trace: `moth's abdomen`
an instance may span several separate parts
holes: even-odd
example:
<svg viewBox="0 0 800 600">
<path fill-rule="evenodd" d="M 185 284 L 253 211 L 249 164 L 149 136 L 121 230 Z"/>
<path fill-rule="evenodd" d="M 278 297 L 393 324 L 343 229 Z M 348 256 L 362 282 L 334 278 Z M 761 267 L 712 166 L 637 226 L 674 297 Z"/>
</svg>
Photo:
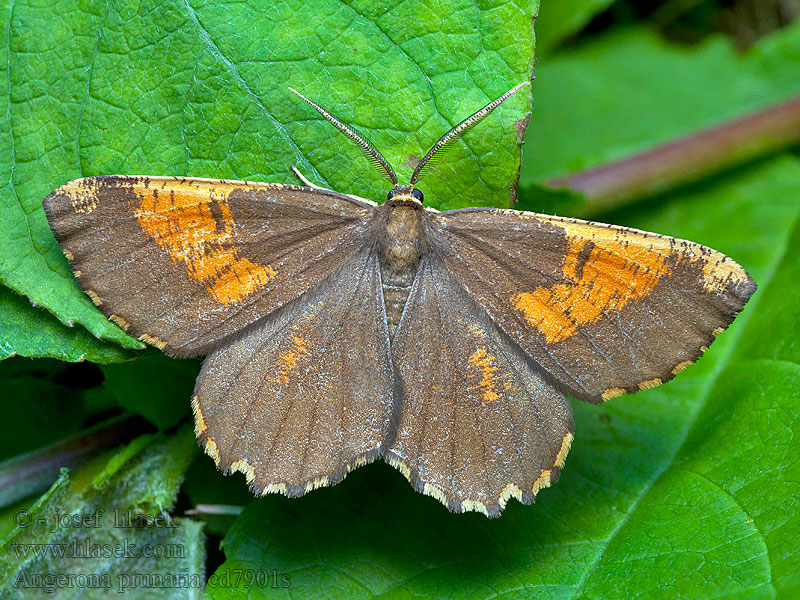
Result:
<svg viewBox="0 0 800 600">
<path fill-rule="evenodd" d="M 416 265 L 411 269 L 404 271 L 398 272 L 391 269 L 386 265 L 382 264 L 381 272 L 383 293 L 388 327 L 389 331 L 390 339 L 393 339 L 395 331 L 399 323 L 404 308 L 410 293 L 416 271 Z"/>
<path fill-rule="evenodd" d="M 420 217 L 422 211 L 416 206 L 405 203 L 393 206 L 385 206 L 386 214 L 381 230 L 381 277 L 388 328 L 391 340 L 398 325 L 412 286 L 421 254 L 421 228 Z"/>
</svg>

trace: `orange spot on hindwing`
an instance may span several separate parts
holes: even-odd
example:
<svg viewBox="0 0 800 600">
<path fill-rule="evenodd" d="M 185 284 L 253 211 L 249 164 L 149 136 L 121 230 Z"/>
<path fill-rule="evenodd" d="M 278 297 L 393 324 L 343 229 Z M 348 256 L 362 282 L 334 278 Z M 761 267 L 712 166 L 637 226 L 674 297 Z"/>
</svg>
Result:
<svg viewBox="0 0 800 600">
<path fill-rule="evenodd" d="M 498 373 L 498 368 L 496 364 L 494 355 L 488 353 L 484 347 L 479 347 L 468 359 L 469 366 L 471 371 L 466 377 L 477 381 L 476 385 L 470 386 L 470 391 L 476 391 L 480 396 L 484 404 L 493 402 L 502 398 L 502 380 L 506 376 Z"/>
<path fill-rule="evenodd" d="M 189 277 L 204 286 L 217 303 L 225 305 L 241 300 L 267 283 L 277 275 L 270 265 L 259 265 L 239 256 L 237 247 L 230 242 L 236 227 L 227 200 L 227 193 L 211 189 L 211 193 L 203 193 L 190 184 L 177 181 L 168 187 L 135 189 L 140 201 L 136 216 L 144 232 L 153 238 L 170 256 L 175 263 L 183 263 Z"/>
<path fill-rule="evenodd" d="M 535 289 L 532 293 L 516 293 L 510 298 L 512 306 L 523 313 L 526 320 L 543 334 L 548 343 L 559 342 L 576 334 L 581 327 L 598 321 L 603 316 L 622 309 L 630 302 L 648 297 L 662 277 L 671 275 L 671 268 L 667 261 L 671 253 L 667 248 L 643 245 L 641 241 L 626 239 L 626 235 L 613 230 L 607 235 L 591 234 L 580 224 L 564 224 L 567 233 L 568 251 L 563 264 L 564 283 Z"/>
<path fill-rule="evenodd" d="M 277 370 L 277 377 L 269 378 L 276 383 L 282 384 L 289 382 L 289 375 L 297 366 L 300 360 L 309 356 L 311 348 L 313 344 L 310 340 L 299 336 L 291 335 L 294 345 L 290 350 L 280 355 Z"/>
</svg>

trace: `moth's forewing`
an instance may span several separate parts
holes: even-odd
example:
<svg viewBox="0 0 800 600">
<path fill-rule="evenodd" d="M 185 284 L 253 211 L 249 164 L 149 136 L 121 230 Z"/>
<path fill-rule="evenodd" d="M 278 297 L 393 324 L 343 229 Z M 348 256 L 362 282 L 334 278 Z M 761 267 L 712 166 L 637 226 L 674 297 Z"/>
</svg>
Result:
<svg viewBox="0 0 800 600">
<path fill-rule="evenodd" d="M 295 298 L 339 268 L 357 252 L 362 242 L 360 235 L 371 215 L 371 206 L 332 192 L 276 184 L 163 177 L 105 176 L 75 180 L 54 191 L 43 202 L 52 229 L 84 289 L 104 313 L 130 333 L 176 356 L 202 355 L 213 349 L 216 342 L 236 333 L 254 321 Z"/>
<path fill-rule="evenodd" d="M 389 433 L 393 386 L 388 337 L 377 257 L 366 247 L 348 261 L 340 271 L 297 300 L 256 323 L 206 358 L 196 386 L 193 402 L 198 438 L 223 471 L 243 471 L 254 493 L 281 492 L 294 497 L 320 486 L 338 483 L 350 469 L 376 458 Z"/>
<path fill-rule="evenodd" d="M 435 497 L 454 511 L 476 510 L 493 517 L 499 514 L 510 496 L 529 504 L 540 489 L 557 480 L 572 438 L 573 424 L 570 406 L 564 393 L 558 390 L 532 361 L 493 324 L 484 310 L 474 303 L 435 253 L 422 258 L 406 308 L 392 344 L 392 356 L 401 385 L 403 401 L 395 438 L 386 453 L 386 460 L 402 471 L 418 491 Z"/>
<path fill-rule="evenodd" d="M 462 209 L 433 215 L 429 228 L 444 262 L 474 301 L 483 306 L 500 328 L 564 388 L 580 399 L 596 402 L 663 383 L 698 358 L 719 333 L 728 326 L 757 287 L 745 270 L 727 256 L 699 244 L 622 227 L 501 209 Z"/>
</svg>

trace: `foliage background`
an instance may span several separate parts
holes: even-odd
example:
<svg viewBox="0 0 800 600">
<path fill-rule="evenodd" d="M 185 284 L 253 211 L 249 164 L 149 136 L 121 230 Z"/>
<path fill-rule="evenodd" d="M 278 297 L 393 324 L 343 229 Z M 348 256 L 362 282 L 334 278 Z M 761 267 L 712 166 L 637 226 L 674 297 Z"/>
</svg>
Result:
<svg viewBox="0 0 800 600">
<path fill-rule="evenodd" d="M 340 485 L 293 501 L 279 496 L 253 500 L 240 475 L 224 479 L 197 451 L 187 422 L 197 361 L 173 361 L 141 346 L 103 319 L 77 287 L 49 231 L 39 205 L 45 193 L 74 177 L 111 172 L 171 174 L 291 181 L 286 169 L 293 161 L 321 184 L 363 196 L 384 197 L 380 175 L 284 91 L 287 84 L 306 92 L 367 133 L 402 172 L 408 155 L 419 156 L 447 127 L 525 77 L 532 65 L 531 2 L 415 2 L 227 3 L 63 0 L 45 4 L 0 1 L 2 92 L 7 107 L 0 124 L 0 355 L 1 419 L 0 478 L 2 597 L 23 597 L 10 575 L 45 570 L 44 563 L 15 557 L 11 544 L 70 540 L 75 531 L 50 532 L 13 526 L 17 510 L 88 512 L 98 506 L 132 507 L 143 512 L 172 511 L 180 525 L 170 539 L 190 550 L 183 559 L 136 564 L 139 571 L 192 573 L 211 580 L 210 598 L 278 596 L 302 597 L 793 598 L 800 594 L 798 425 L 800 168 L 797 150 L 775 154 L 595 218 L 698 241 L 732 256 L 752 273 L 760 289 L 737 320 L 701 360 L 668 385 L 594 407 L 575 402 L 576 439 L 560 481 L 527 508 L 512 501 L 500 519 L 448 514 L 436 501 L 413 492 L 401 475 L 381 462 L 355 471 Z M 548 1 L 540 9 L 532 120 L 525 135 L 518 206 L 570 215 L 575 198 L 542 200 L 541 184 L 547 180 L 621 158 L 800 93 L 800 29 L 796 3 L 683 1 L 653 3 L 600 0 Z M 474 131 L 426 182 L 426 195 L 438 207 L 483 204 L 507 206 L 519 159 L 517 135 L 531 98 L 520 96 Z M 88 428 L 133 414 L 144 416 L 157 431 L 102 451 L 59 476 L 46 494 L 24 485 L 19 464 L 42 465 L 46 457 L 67 460 L 62 447 L 42 449 L 72 433 L 85 441 Z M 58 570 L 108 573 L 118 581 L 130 561 L 58 562 Z M 240 516 L 181 517 L 198 504 L 244 506 Z M 238 568 L 279 575 L 256 586 Z M 150 589 L 151 594 L 192 596 L 198 589 Z M 139 543 L 163 541 L 164 531 L 145 530 Z M 102 541 L 116 539 L 105 522 Z"/>
</svg>

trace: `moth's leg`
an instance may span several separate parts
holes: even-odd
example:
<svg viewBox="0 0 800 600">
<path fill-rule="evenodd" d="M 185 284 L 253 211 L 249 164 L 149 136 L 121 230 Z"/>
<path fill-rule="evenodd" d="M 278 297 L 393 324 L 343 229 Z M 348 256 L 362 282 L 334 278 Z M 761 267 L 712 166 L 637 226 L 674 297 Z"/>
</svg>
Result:
<svg viewBox="0 0 800 600">
<path fill-rule="evenodd" d="M 333 190 L 329 190 L 313 183 L 309 180 L 299 171 L 295 165 L 291 165 L 291 169 L 294 173 L 301 181 L 305 185 L 314 189 L 317 189 L 329 191 L 335 191 Z M 350 194 L 345 194 L 349 197 L 357 200 L 363 202 L 367 203 L 374 206 L 378 206 L 376 202 L 357 196 Z"/>
</svg>

